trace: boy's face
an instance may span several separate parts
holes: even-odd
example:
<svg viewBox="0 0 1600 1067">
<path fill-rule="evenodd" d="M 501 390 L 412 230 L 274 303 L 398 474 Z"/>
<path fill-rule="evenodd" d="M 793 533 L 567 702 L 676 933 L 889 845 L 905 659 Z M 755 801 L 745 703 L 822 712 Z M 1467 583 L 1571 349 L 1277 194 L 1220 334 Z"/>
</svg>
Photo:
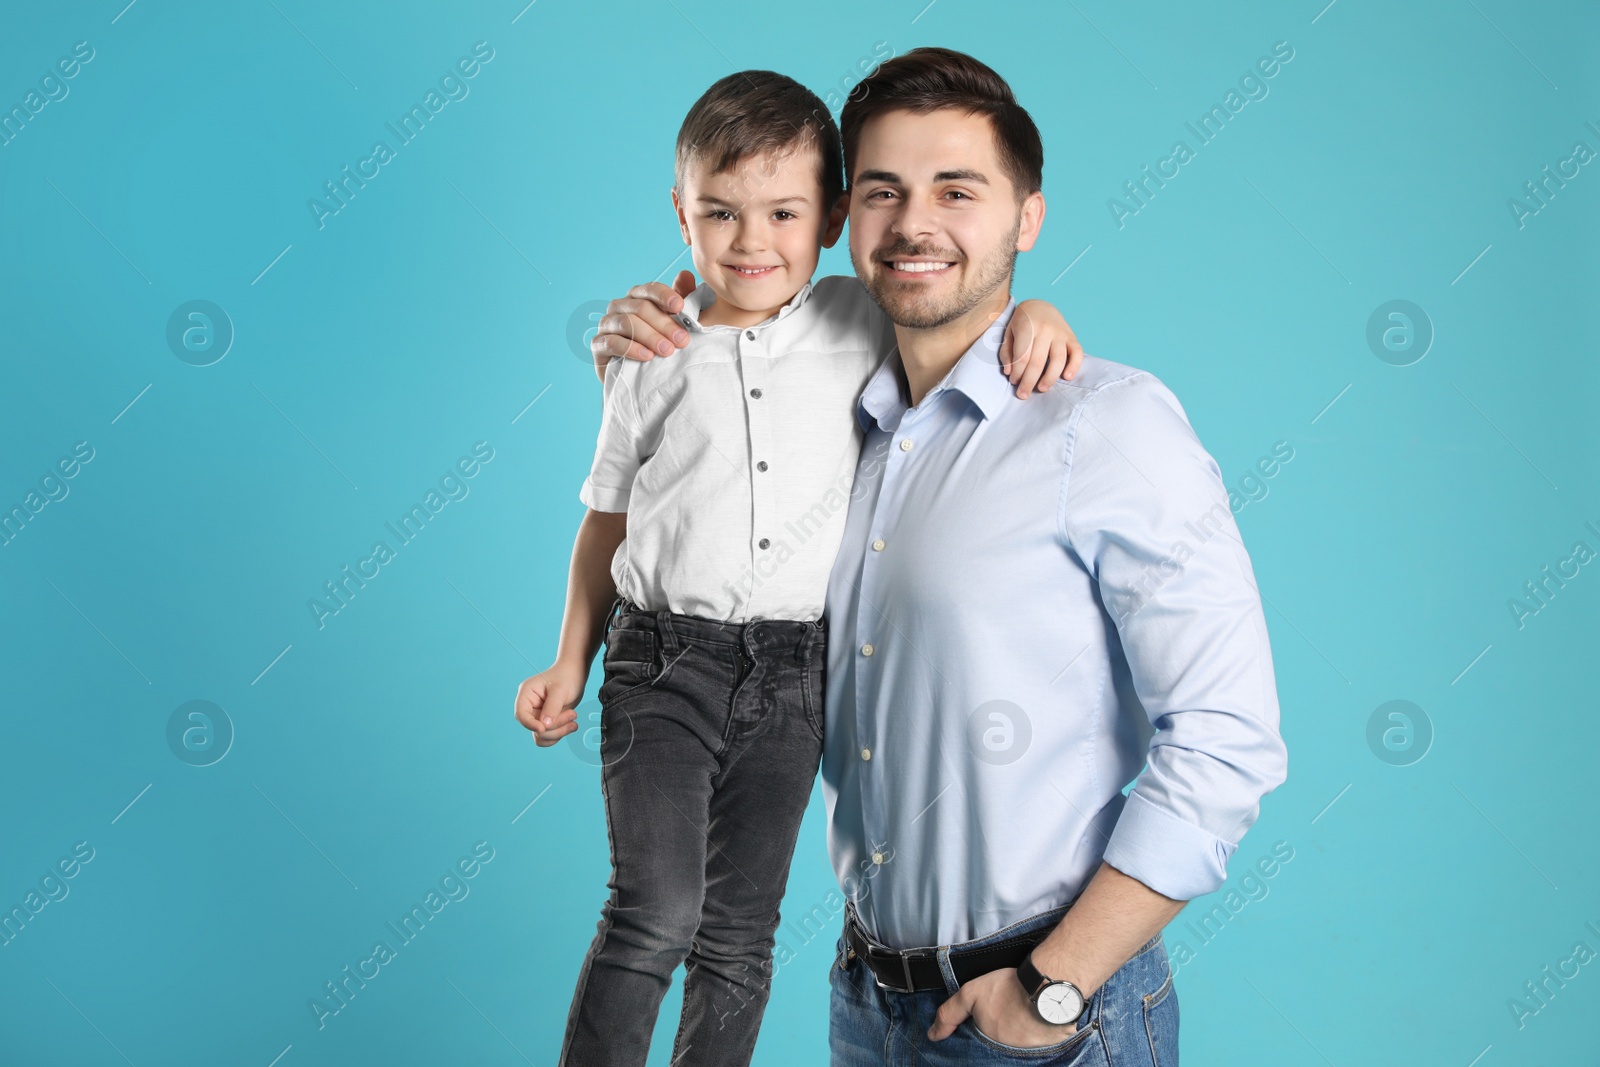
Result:
<svg viewBox="0 0 1600 1067">
<path fill-rule="evenodd" d="M 685 241 L 690 244 L 696 270 L 717 295 L 717 303 L 707 314 L 717 322 L 742 326 L 753 325 L 776 313 L 812 278 L 822 247 L 831 247 L 840 235 L 848 209 L 844 197 L 835 205 L 824 205 L 817 147 L 809 138 L 785 149 L 746 158 L 726 172 L 710 174 L 710 163 L 697 157 L 686 166 L 681 188 L 674 188 L 672 197 Z"/>
<path fill-rule="evenodd" d="M 851 258 L 859 278 L 892 321 L 907 328 L 932 329 L 961 317 L 998 292 L 1008 291 L 1016 253 L 1033 247 L 1045 214 L 1042 194 L 1036 192 L 1018 201 L 1014 186 L 1000 160 L 992 127 L 986 117 L 946 108 L 923 114 L 895 110 L 873 117 L 862 126 L 855 154 L 849 217 Z"/>
</svg>

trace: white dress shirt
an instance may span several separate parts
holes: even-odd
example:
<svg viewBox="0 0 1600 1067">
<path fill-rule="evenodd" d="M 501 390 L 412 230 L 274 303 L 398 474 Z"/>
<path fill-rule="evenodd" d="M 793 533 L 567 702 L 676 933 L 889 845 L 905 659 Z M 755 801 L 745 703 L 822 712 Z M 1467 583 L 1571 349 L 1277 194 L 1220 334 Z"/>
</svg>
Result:
<svg viewBox="0 0 1600 1067">
<path fill-rule="evenodd" d="M 597 512 L 628 512 L 627 534 L 610 567 L 619 592 L 643 607 L 733 623 L 765 618 L 815 621 L 823 612 L 828 575 L 842 534 L 862 435 L 854 408 L 863 385 L 893 346 L 893 327 L 855 277 L 830 276 L 806 285 L 776 315 L 757 326 L 700 325 L 699 313 L 716 299 L 706 283 L 687 296 L 678 319 L 691 336 L 688 348 L 646 362 L 614 357 L 605 371 L 603 419 L 590 475 L 579 498 Z"/>
</svg>

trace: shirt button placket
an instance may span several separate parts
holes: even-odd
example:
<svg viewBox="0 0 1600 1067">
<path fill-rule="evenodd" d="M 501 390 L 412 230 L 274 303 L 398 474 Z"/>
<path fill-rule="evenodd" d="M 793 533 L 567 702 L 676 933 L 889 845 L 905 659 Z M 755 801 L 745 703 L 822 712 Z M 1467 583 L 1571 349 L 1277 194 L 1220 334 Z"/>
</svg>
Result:
<svg viewBox="0 0 1600 1067">
<path fill-rule="evenodd" d="M 777 529 L 775 517 L 778 513 L 774 498 L 778 491 L 778 483 L 765 476 L 769 466 L 765 458 L 771 454 L 771 404 L 768 359 L 764 350 L 761 331 L 746 329 L 740 333 L 738 343 L 740 371 L 745 390 L 746 423 L 749 437 L 747 455 L 750 466 L 752 514 L 753 563 L 760 564 L 773 545 L 771 534 Z M 752 567 L 749 612 L 758 615 L 767 614 L 767 605 L 754 603 L 756 596 L 755 578 L 758 568 Z"/>
</svg>

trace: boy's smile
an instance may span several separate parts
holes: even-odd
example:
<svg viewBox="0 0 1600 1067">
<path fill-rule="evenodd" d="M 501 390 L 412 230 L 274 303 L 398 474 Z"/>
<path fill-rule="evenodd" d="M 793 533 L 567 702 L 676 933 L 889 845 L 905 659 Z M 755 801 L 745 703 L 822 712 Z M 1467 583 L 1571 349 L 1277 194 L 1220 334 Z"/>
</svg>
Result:
<svg viewBox="0 0 1600 1067">
<path fill-rule="evenodd" d="M 696 270 L 717 296 L 714 304 L 700 312 L 702 325 L 752 326 L 764 321 L 782 309 L 811 279 L 822 247 L 831 246 L 839 236 L 845 213 L 842 203 L 831 211 L 824 209 L 818 148 L 807 137 L 794 145 L 746 158 L 722 173 L 711 173 L 712 160 L 696 157 L 685 169 L 683 187 L 671 193 L 685 241 L 690 244 Z"/>
</svg>

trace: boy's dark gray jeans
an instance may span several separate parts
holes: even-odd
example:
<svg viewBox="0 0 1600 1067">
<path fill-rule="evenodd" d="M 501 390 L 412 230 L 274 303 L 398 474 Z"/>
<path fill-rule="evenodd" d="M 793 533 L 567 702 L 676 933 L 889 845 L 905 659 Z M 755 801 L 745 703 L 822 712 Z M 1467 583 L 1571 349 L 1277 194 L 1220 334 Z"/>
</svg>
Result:
<svg viewBox="0 0 1600 1067">
<path fill-rule="evenodd" d="M 682 1013 L 671 1060 L 673 1066 L 749 1064 L 769 993 L 775 929 L 801 819 L 808 803 L 822 750 L 826 624 L 762 619 L 735 625 L 638 607 L 619 597 L 607 630 L 601 702 L 601 774 L 613 870 L 596 937 L 580 970 L 559 1063 L 573 1067 L 644 1065 L 661 1001 L 679 962 L 686 965 Z"/>
</svg>

